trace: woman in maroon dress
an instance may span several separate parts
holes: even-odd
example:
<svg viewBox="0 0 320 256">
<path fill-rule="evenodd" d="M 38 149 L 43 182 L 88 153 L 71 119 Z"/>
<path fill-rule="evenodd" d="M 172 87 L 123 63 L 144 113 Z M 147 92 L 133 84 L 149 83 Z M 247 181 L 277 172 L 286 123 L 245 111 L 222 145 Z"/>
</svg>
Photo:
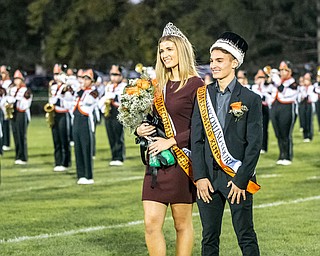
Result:
<svg viewBox="0 0 320 256">
<path fill-rule="evenodd" d="M 158 46 L 156 69 L 156 76 L 159 83 L 158 89 L 162 104 L 165 110 L 164 114 L 168 116 L 167 120 L 172 132 L 172 136 L 168 136 L 168 132 L 166 129 L 166 134 L 167 138 L 156 137 L 152 138 L 154 142 L 149 146 L 149 154 L 156 155 L 162 151 L 171 148 L 177 157 L 177 163 L 171 166 L 157 169 L 156 183 L 154 185 L 154 178 L 147 170 L 144 180 L 142 196 L 144 210 L 145 232 L 145 237 L 148 250 L 150 255 L 166 255 L 166 244 L 162 230 L 168 206 L 170 205 L 174 222 L 176 233 L 176 255 L 186 256 L 192 254 L 193 240 L 192 207 L 195 200 L 195 187 L 188 175 L 192 175 L 191 170 L 188 164 L 184 164 L 180 160 L 190 161 L 183 158 L 189 158 L 182 152 L 187 152 L 190 148 L 190 137 L 191 119 L 196 92 L 198 87 L 202 86 L 203 82 L 196 71 L 194 54 L 192 46 L 188 40 L 176 26 L 169 22 L 165 28 L 162 36 L 159 41 Z M 151 135 L 155 132 L 155 127 L 146 123 L 144 123 L 135 130 L 140 137 L 147 137 Z M 163 113 L 158 113 L 164 122 Z M 157 101 L 156 100 L 155 108 L 159 111 Z"/>
</svg>

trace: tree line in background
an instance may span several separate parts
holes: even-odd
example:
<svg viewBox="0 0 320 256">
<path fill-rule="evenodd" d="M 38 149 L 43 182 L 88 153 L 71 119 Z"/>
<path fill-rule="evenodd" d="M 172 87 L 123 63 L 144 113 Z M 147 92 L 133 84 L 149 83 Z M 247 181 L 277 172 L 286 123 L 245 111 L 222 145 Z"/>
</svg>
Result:
<svg viewBox="0 0 320 256">
<path fill-rule="evenodd" d="M 131 1 L 123 0 L 0 0 L 0 43 L 0 64 L 7 64 L 31 72 L 35 70 L 35 65 L 43 67 L 46 71 L 51 71 L 54 63 L 66 63 L 71 67 L 91 67 L 105 72 L 111 64 L 118 63 L 128 68 L 133 68 L 137 62 L 146 65 L 155 65 L 157 42 L 166 23 L 171 21 L 183 31 L 195 47 L 198 65 L 209 64 L 209 47 L 223 31 L 232 31 L 241 35 L 248 41 L 249 49 L 243 67 L 253 73 L 267 64 L 277 68 L 281 59 L 289 59 L 298 68 L 315 70 L 318 64 L 317 31 L 319 36 L 320 10 L 318 0 L 306 0 L 302 1 L 290 0 L 254 0 L 145 0 L 135 4 Z"/>
</svg>

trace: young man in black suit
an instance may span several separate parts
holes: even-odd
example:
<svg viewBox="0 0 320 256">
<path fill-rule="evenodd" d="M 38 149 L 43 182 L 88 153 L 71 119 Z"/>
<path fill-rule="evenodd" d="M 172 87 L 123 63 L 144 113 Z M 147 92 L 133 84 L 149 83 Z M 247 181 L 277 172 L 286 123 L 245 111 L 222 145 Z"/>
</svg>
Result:
<svg viewBox="0 0 320 256">
<path fill-rule="evenodd" d="M 225 31 L 210 49 L 210 66 L 215 82 L 211 84 L 198 89 L 196 102 L 192 119 L 191 137 L 193 174 L 197 187 L 197 201 L 203 229 L 202 236 L 202 255 L 219 255 L 219 239 L 221 231 L 222 218 L 226 201 L 228 201 L 231 211 L 233 226 L 243 255 L 260 255 L 256 234 L 253 227 L 252 204 L 252 194 L 259 190 L 259 186 L 255 181 L 255 168 L 259 158 L 262 140 L 262 124 L 261 97 L 244 87 L 236 80 L 235 71 L 242 63 L 248 46 L 245 40 L 235 33 Z"/>
</svg>

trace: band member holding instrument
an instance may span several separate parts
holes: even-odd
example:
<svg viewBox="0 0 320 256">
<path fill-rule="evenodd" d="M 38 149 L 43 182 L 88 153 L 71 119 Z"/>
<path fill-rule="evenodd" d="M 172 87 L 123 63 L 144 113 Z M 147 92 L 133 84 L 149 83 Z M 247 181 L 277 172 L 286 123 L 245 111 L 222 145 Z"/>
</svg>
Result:
<svg viewBox="0 0 320 256">
<path fill-rule="evenodd" d="M 118 112 L 118 108 L 120 105 L 121 95 L 123 92 L 124 88 L 127 84 L 123 82 L 122 83 L 123 77 L 122 73 L 123 69 L 120 65 L 112 65 L 110 72 L 110 81 L 105 87 L 105 92 L 99 101 L 99 107 L 104 117 L 105 121 L 105 125 L 110 146 L 111 150 L 112 158 L 109 164 L 111 166 L 122 166 L 125 158 L 124 130 L 123 125 L 119 122 L 117 118 Z"/>
<path fill-rule="evenodd" d="M 298 95 L 299 110 L 299 114 L 301 122 L 303 129 L 303 140 L 304 142 L 308 142 L 312 141 L 313 137 L 313 111 L 315 102 L 318 100 L 318 96 L 315 92 L 314 86 L 312 83 L 311 73 L 305 73 L 303 77 L 303 83 L 301 87 L 300 86 L 300 91 Z"/>
<path fill-rule="evenodd" d="M 3 144 L 1 145 L 3 150 L 6 151 L 10 150 L 10 120 L 6 114 L 6 109 L 4 108 L 2 108 L 3 114 L 2 120 L 3 124 L 2 128 L 3 134 Z M 13 83 L 11 79 L 10 78 L 10 67 L 8 66 L 3 65 L 0 67 L 1 77 L 1 87 L 6 90 L 6 94 L 8 94 L 9 87 L 13 86 Z"/>
<path fill-rule="evenodd" d="M 11 88 L 10 92 L 7 98 L 8 104 L 13 104 L 14 108 L 13 116 L 12 121 L 12 128 L 15 146 L 15 164 L 22 165 L 27 164 L 28 157 L 27 144 L 27 128 L 29 123 L 31 119 L 30 111 L 30 107 L 32 102 L 32 94 L 30 88 L 27 88 L 24 81 L 24 77 L 20 70 L 16 70 L 14 74 L 14 82 L 15 86 Z"/>
<path fill-rule="evenodd" d="M 272 99 L 271 95 L 273 87 L 273 85 L 267 82 L 267 76 L 268 76 L 261 68 L 257 73 L 254 78 L 254 82 L 255 82 L 252 86 L 251 90 L 260 96 L 262 100 L 263 128 L 263 134 L 262 147 L 260 153 L 263 154 L 267 152 L 268 150 L 268 132 L 270 116 L 270 110 Z"/>
<path fill-rule="evenodd" d="M 3 153 L 3 128 L 4 112 L 6 108 L 5 109 L 6 103 L 6 94 L 7 94 L 5 89 L 3 88 L 2 87 L 0 83 L 0 155 L 4 154 Z"/>
<path fill-rule="evenodd" d="M 69 105 L 65 98 L 66 93 L 73 93 L 71 86 L 66 86 L 66 75 L 62 71 L 60 64 L 55 64 L 53 71 L 54 75 L 54 81 L 51 82 L 49 86 L 50 97 L 49 98 L 49 104 L 52 104 L 54 108 L 54 118 L 52 126 L 52 134 L 54 146 L 54 152 L 55 166 L 53 171 L 58 172 L 66 171 L 71 165 L 70 135 L 70 128 L 71 122 L 69 113 Z"/>
<path fill-rule="evenodd" d="M 294 124 L 296 119 L 296 104 L 298 93 L 298 87 L 296 82 L 292 75 L 293 73 L 291 61 L 281 61 L 280 66 L 279 64 L 280 77 L 276 79 L 276 77 L 271 80 L 274 86 L 272 92 L 272 96 L 273 100 L 271 110 L 271 118 L 276 137 L 278 141 L 279 151 L 279 155 L 278 159 L 276 163 L 280 165 L 289 165 L 292 163 L 293 153 L 293 140 L 292 136 Z"/>
<path fill-rule="evenodd" d="M 197 189 L 197 202 L 203 229 L 202 234 L 202 255 L 219 255 L 219 246 L 223 215 L 226 201 L 230 207 L 233 226 L 243 255 L 249 255 L 256 256 L 260 255 L 257 238 L 253 225 L 253 194 L 259 190 L 260 186 L 255 183 L 255 170 L 260 153 L 262 138 L 262 105 L 260 96 L 241 85 L 236 79 L 235 71 L 242 64 L 248 45 L 243 38 L 233 32 L 224 32 L 210 48 L 210 66 L 213 76 L 216 82 L 198 89 L 197 94 L 197 99 L 194 109 L 191 126 L 192 166 Z"/>
<path fill-rule="evenodd" d="M 93 143 L 94 123 L 93 112 L 98 102 L 98 94 L 97 90 L 92 87 L 94 80 L 94 75 L 92 69 L 85 70 L 82 75 L 83 77 L 83 85 L 81 89 L 77 92 L 76 97 L 76 103 L 73 112 L 74 117 L 73 126 L 73 134 L 75 155 L 76 161 L 77 177 L 78 179 L 77 184 L 82 185 L 87 185 L 94 184 L 93 175 Z"/>
<path fill-rule="evenodd" d="M 317 101 L 315 103 L 315 108 L 318 124 L 318 131 L 320 134 L 320 66 L 317 68 L 316 81 L 314 84 L 314 91 L 318 97 Z"/>
</svg>

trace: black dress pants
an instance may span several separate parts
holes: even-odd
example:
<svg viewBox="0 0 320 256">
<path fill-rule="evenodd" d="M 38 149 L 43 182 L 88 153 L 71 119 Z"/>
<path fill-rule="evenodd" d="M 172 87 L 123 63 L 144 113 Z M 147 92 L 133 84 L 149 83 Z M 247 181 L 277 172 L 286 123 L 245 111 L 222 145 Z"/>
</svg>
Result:
<svg viewBox="0 0 320 256">
<path fill-rule="evenodd" d="M 278 142 L 279 150 L 280 152 L 278 160 L 292 160 L 293 156 L 293 143 L 292 134 L 296 118 L 295 109 L 295 104 L 293 103 L 285 104 L 275 101 L 272 106 L 271 111 L 271 117 L 272 123 Z"/>
<path fill-rule="evenodd" d="M 62 166 L 67 167 L 71 166 L 71 161 L 70 138 L 70 118 L 69 113 L 55 113 L 54 122 L 54 124 L 52 128 L 52 133 L 54 146 L 54 150 L 55 166 Z"/>
<path fill-rule="evenodd" d="M 262 109 L 263 119 L 262 117 L 263 125 L 263 132 L 262 147 L 261 149 L 266 151 L 267 153 L 268 149 L 268 134 L 269 118 L 270 120 L 269 113 L 269 107 L 264 105 L 263 104 Z"/>
<path fill-rule="evenodd" d="M 312 108 L 312 104 L 307 102 L 308 101 L 303 101 L 305 102 L 300 103 L 300 109 L 301 121 L 303 125 L 303 138 L 312 140 L 313 136 L 313 119 Z"/>
<path fill-rule="evenodd" d="M 200 214 L 203 229 L 202 234 L 202 256 L 219 256 L 219 245 L 223 215 L 226 201 L 226 196 L 219 191 L 215 191 L 211 196 L 213 200 L 208 203 L 204 203 L 202 199 L 197 199 L 197 202 Z M 230 206 L 233 226 L 236 234 L 241 251 L 244 256 L 256 256 L 260 255 L 256 234 L 253 227 L 252 204 L 252 195 L 246 192 L 246 200 L 241 200 L 240 204 L 231 204 L 229 200 L 228 201 Z"/>
<path fill-rule="evenodd" d="M 105 125 L 109 142 L 111 150 L 112 156 L 112 160 L 114 161 L 115 160 L 124 161 L 125 154 L 124 133 L 124 129 L 122 124 L 117 120 L 116 116 L 111 115 L 113 116 L 107 117 L 105 117 Z"/>
<path fill-rule="evenodd" d="M 26 161 L 28 160 L 27 143 L 27 130 L 28 122 L 27 115 L 25 112 L 21 112 L 15 111 L 13 118 L 11 121 L 14 141 L 15 147 L 15 151 L 16 157 L 15 155 L 15 160 L 19 160 Z"/>
<path fill-rule="evenodd" d="M 10 145 L 10 124 L 11 120 L 3 120 L 3 128 L 2 126 L 3 132 L 3 145 L 9 147 Z"/>
<path fill-rule="evenodd" d="M 77 111 L 74 116 L 73 131 L 74 148 L 76 164 L 77 174 L 78 179 L 84 177 L 88 179 L 93 179 L 93 134 L 90 122 L 89 117 L 83 115 Z"/>
<path fill-rule="evenodd" d="M 315 107 L 318 123 L 318 130 L 320 133 L 320 99 L 318 99 L 319 100 L 315 103 Z"/>
<path fill-rule="evenodd" d="M 2 134 L 2 136 L 0 136 L 0 155 L 4 154 L 3 153 L 3 148 L 2 150 L 3 144 L 3 128 L 4 114 L 2 110 L 0 110 L 0 127 Z"/>
</svg>

